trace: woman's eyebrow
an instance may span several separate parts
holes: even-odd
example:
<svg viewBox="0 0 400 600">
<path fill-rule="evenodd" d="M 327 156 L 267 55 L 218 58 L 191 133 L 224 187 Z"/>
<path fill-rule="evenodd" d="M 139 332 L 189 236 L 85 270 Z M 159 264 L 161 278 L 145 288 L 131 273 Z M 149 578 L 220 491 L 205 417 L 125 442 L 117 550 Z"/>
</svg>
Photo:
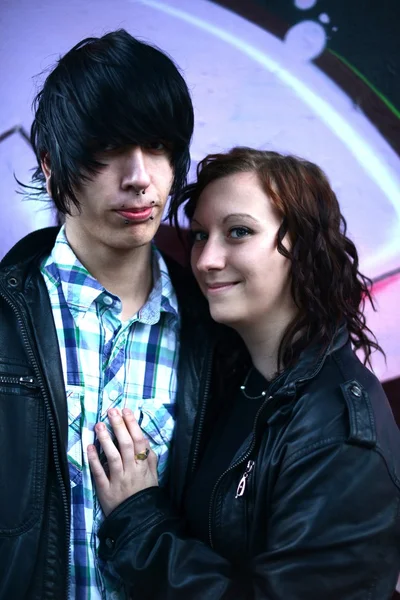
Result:
<svg viewBox="0 0 400 600">
<path fill-rule="evenodd" d="M 233 218 L 244 218 L 249 219 L 256 223 L 259 221 L 249 214 L 245 213 L 232 213 L 228 215 L 223 219 L 223 223 L 224 223 L 230 219 Z"/>
</svg>

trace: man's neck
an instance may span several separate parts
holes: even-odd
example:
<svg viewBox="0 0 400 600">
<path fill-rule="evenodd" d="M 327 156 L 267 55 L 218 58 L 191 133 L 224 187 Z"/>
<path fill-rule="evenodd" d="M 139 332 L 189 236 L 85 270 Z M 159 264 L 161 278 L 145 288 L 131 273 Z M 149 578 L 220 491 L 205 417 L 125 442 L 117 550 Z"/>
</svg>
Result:
<svg viewBox="0 0 400 600">
<path fill-rule="evenodd" d="M 94 278 L 106 289 L 111 293 L 119 297 L 122 303 L 121 321 L 126 320 L 134 315 L 145 304 L 153 285 L 151 244 L 128 250 L 115 249 L 105 246 L 99 246 L 95 248 L 90 244 L 86 244 L 81 240 L 75 239 L 73 235 L 69 236 L 66 229 L 66 236 L 71 247 L 78 259 Z"/>
</svg>

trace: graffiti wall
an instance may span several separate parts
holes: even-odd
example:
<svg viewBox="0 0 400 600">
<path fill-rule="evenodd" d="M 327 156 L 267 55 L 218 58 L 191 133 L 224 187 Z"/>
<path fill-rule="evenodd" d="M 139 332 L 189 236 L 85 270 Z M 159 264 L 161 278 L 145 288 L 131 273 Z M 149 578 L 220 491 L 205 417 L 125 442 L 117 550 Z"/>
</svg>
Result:
<svg viewBox="0 0 400 600">
<path fill-rule="evenodd" d="M 223 150 L 238 144 L 294 153 L 315 161 L 325 169 L 339 198 L 352 237 L 360 250 L 362 271 L 373 279 L 379 312 L 368 311 L 368 322 L 387 354 L 387 363 L 377 356 L 373 366 L 382 381 L 400 376 L 400 130 L 399 123 L 400 93 L 395 84 L 397 34 L 395 29 L 400 9 L 394 0 L 351 2 L 344 0 L 227 0 L 215 2 L 204 0 L 72 0 L 13 0 L 2 0 L 0 11 L 0 65 L 2 76 L 0 96 L 0 200 L 2 217 L 0 223 L 0 258 L 22 236 L 32 230 L 53 223 L 54 217 L 46 203 L 24 199 L 17 191 L 15 177 L 28 183 L 34 159 L 27 137 L 32 119 L 31 102 L 43 76 L 34 77 L 44 71 L 80 39 L 121 27 L 167 51 L 183 70 L 193 96 L 196 115 L 196 126 L 192 149 L 192 174 L 199 159 L 209 152 Z"/>
</svg>

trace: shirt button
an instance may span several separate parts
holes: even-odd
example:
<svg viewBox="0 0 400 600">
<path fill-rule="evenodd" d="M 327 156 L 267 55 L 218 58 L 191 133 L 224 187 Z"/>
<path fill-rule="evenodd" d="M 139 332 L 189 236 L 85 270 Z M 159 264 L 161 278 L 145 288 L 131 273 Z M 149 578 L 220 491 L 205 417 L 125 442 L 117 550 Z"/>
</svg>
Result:
<svg viewBox="0 0 400 600">
<path fill-rule="evenodd" d="M 118 592 L 116 591 L 115 591 L 111 593 L 111 600 L 119 600 L 120 596 Z"/>
<path fill-rule="evenodd" d="M 112 298 L 108 296 L 104 296 L 103 299 L 104 304 L 108 305 L 106 306 L 111 306 L 113 304 L 113 300 Z"/>
<path fill-rule="evenodd" d="M 115 390 L 111 390 L 108 395 L 110 399 L 111 400 L 113 401 L 117 399 L 119 395 L 119 393 L 118 391 L 114 389 Z"/>
</svg>

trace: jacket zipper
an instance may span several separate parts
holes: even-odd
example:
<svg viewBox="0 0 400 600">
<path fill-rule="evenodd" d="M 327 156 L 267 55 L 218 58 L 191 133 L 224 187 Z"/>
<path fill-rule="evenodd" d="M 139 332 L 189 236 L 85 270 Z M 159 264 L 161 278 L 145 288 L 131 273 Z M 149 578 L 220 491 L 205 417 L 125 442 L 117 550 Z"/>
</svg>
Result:
<svg viewBox="0 0 400 600">
<path fill-rule="evenodd" d="M 208 363 L 207 366 L 205 383 L 204 390 L 202 397 L 203 399 L 199 417 L 199 422 L 193 455 L 191 472 L 193 473 L 195 469 L 198 457 L 200 446 L 201 434 L 203 429 L 210 388 L 211 382 L 212 365 L 212 361 L 213 353 L 209 352 L 207 356 Z"/>
<path fill-rule="evenodd" d="M 212 533 L 212 523 L 213 507 L 217 489 L 224 477 L 231 471 L 248 459 L 255 445 L 255 439 L 256 427 L 259 416 L 268 402 L 272 400 L 274 396 L 269 396 L 263 403 L 256 415 L 253 426 L 253 434 L 252 441 L 246 452 L 221 474 L 215 484 L 210 498 L 209 511 L 209 542 L 211 547 L 214 548 Z M 245 476 L 244 487 L 241 495 L 243 495 L 246 484 L 246 481 L 254 465 L 254 461 L 249 461 L 245 472 L 242 477 L 237 490 L 235 498 L 237 498 L 240 484 L 242 483 L 243 478 Z M 247 476 L 245 477 L 246 472 Z"/>
<path fill-rule="evenodd" d="M 235 498 L 236 499 L 244 495 L 247 483 L 247 480 L 253 468 L 255 463 L 253 460 L 249 460 L 247 464 L 246 469 L 242 476 L 242 477 L 238 485 L 236 493 Z"/>
<path fill-rule="evenodd" d="M 10 377 L 12 376 L 4 376 L 0 375 L 0 384 L 22 385 L 28 388 L 33 389 L 39 387 L 36 380 L 32 377 L 28 376 L 22 376 L 20 377 L 16 376 Z"/>
<path fill-rule="evenodd" d="M 274 396 L 268 396 L 258 411 L 255 418 L 252 432 L 253 434 L 252 442 L 246 452 L 221 474 L 215 484 L 211 494 L 209 506 L 209 543 L 212 548 L 214 548 L 212 536 L 212 521 L 213 507 L 217 490 L 220 483 L 227 474 L 246 460 L 250 455 L 255 445 L 255 439 L 256 427 L 259 416 L 268 402 L 272 400 Z M 255 462 L 253 461 L 248 461 L 246 469 L 239 483 L 236 493 L 235 498 L 237 498 L 243 495 L 247 484 L 247 480 L 254 466 Z M 314 378 L 318 374 L 322 367 L 324 361 L 322 360 L 312 375 L 299 380 L 297 383 L 303 383 Z"/>
<path fill-rule="evenodd" d="M 56 450 L 57 446 L 57 439 L 56 430 L 47 392 L 42 380 L 36 357 L 32 349 L 28 335 L 26 331 L 26 323 L 16 304 L 8 297 L 7 292 L 3 292 L 2 296 L 12 309 L 18 321 L 24 344 L 32 364 L 38 382 L 36 386 L 40 388 L 44 399 L 49 420 L 51 435 L 54 451 L 54 458 L 57 476 L 61 484 L 61 490 L 63 501 L 64 511 L 67 525 L 66 540 L 66 554 L 68 557 L 67 572 L 66 593 L 65 598 L 68 599 L 69 595 L 69 587 L 70 583 L 69 578 L 70 550 L 70 522 L 68 506 L 69 505 L 62 474 Z M 32 379 L 28 377 L 27 379 Z"/>
</svg>

